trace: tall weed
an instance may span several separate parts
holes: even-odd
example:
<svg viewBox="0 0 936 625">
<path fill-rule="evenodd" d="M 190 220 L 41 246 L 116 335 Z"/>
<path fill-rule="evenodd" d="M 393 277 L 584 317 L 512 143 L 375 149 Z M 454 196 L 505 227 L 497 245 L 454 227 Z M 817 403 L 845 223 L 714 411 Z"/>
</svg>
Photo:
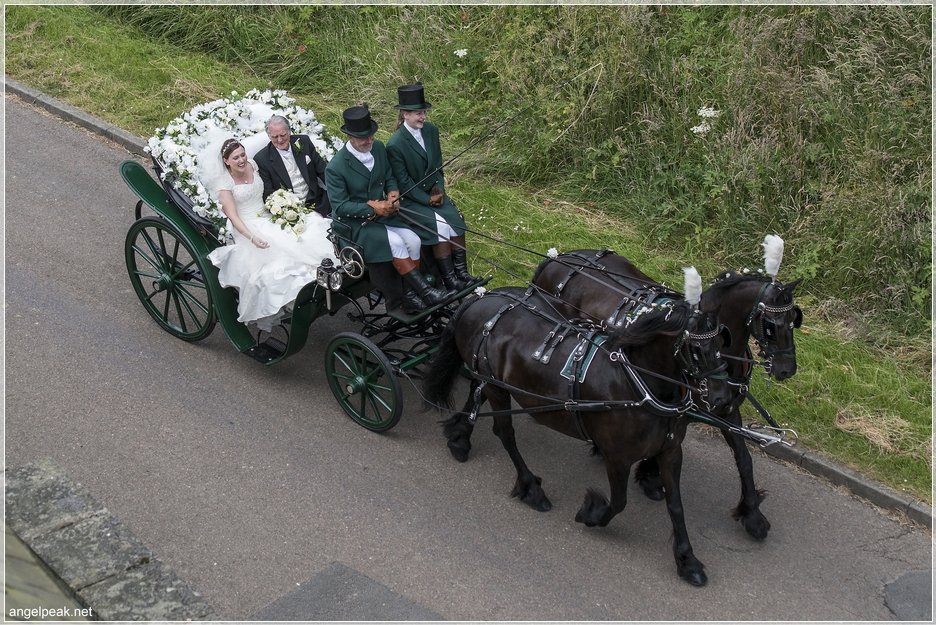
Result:
<svg viewBox="0 0 936 625">
<path fill-rule="evenodd" d="M 96 6 L 94 10 L 154 37 L 243 68 L 268 84 L 319 101 L 337 125 L 342 107 L 367 100 L 386 134 L 393 124 L 396 85 L 421 80 L 434 107 L 432 117 L 442 128 L 452 154 L 519 111 L 526 111 L 461 158 L 451 169 L 492 175 L 590 202 L 647 233 L 648 245 L 707 252 L 729 266 L 747 256 L 767 232 L 787 239 L 786 276 L 807 278 L 804 289 L 844 301 L 857 312 L 891 318 L 893 325 L 910 334 L 929 331 L 932 299 L 930 283 L 932 76 L 931 7 L 921 6 L 181 6 Z M 699 115 L 708 108 L 718 117 Z"/>
</svg>

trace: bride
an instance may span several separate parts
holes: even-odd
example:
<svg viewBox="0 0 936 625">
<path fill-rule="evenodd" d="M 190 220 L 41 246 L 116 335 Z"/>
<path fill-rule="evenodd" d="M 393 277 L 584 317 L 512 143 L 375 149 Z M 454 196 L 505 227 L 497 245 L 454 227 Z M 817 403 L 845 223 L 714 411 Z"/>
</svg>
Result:
<svg viewBox="0 0 936 625">
<path fill-rule="evenodd" d="M 219 281 L 222 287 L 234 287 L 239 291 L 238 320 L 243 323 L 255 322 L 262 331 L 269 331 L 283 317 L 287 315 L 300 289 L 315 280 L 317 267 L 324 258 L 333 257 L 333 246 L 327 238 L 329 220 L 312 211 L 305 216 L 306 230 L 299 236 L 281 228 L 264 216 L 263 185 L 255 162 L 247 157 L 245 147 L 234 139 L 227 139 L 221 149 L 221 159 L 226 170 L 215 183 L 218 199 L 231 227 L 233 243 L 215 249 L 207 256 L 219 270 Z"/>
</svg>

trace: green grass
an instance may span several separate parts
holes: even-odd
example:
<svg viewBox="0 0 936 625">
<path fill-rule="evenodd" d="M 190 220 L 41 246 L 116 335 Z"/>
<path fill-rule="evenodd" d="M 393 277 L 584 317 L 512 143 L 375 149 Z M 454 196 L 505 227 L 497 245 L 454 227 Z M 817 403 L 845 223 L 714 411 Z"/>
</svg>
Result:
<svg viewBox="0 0 936 625">
<path fill-rule="evenodd" d="M 284 86 L 336 133 L 342 109 L 360 99 L 369 101 L 386 140 L 392 123 L 395 86 L 420 77 L 434 106 L 430 117 L 443 131 L 443 150 L 449 156 L 564 79 L 603 60 L 602 80 L 574 86 L 468 152 L 447 170 L 451 194 L 469 222 L 471 250 L 498 266 L 492 287 L 528 280 L 541 257 L 485 238 L 494 237 L 537 252 L 608 247 L 630 258 L 649 275 L 679 289 L 683 265 L 694 264 L 706 280 L 721 270 L 762 266 L 760 239 L 773 229 L 789 241 L 781 279 L 806 278 L 796 294 L 807 320 L 796 338 L 799 369 L 795 378 L 768 386 L 755 378 L 753 393 L 777 419 L 798 431 L 801 444 L 926 501 L 932 502 L 929 193 L 929 131 L 917 128 L 929 110 L 928 59 L 914 57 L 919 9 L 709 8 L 431 7 L 108 7 L 5 6 L 7 75 L 145 138 L 191 106 L 237 90 Z M 705 144 L 687 133 L 699 104 L 721 102 L 727 113 L 716 120 L 723 132 Z M 762 35 L 754 42 L 737 21 L 743 17 Z M 899 26 L 906 34 L 903 48 L 887 34 Z M 599 85 L 585 117 L 580 110 L 594 84 Z M 490 271 L 488 261 L 474 258 L 474 273 Z M 789 73 L 806 62 L 809 81 Z M 471 49 L 463 63 L 451 53 L 458 48 Z M 412 20 L 419 21 L 421 37 L 414 36 Z"/>
</svg>

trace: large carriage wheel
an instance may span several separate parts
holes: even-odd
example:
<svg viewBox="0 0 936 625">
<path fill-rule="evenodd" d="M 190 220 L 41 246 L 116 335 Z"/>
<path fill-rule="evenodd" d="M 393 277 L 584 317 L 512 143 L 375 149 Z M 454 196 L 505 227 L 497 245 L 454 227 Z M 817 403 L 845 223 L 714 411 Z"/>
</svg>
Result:
<svg viewBox="0 0 936 625">
<path fill-rule="evenodd" d="M 338 333 L 327 346 L 325 357 L 326 374 L 332 391 L 344 411 L 361 426 L 376 432 L 387 431 L 397 424 L 402 413 L 403 398 L 400 384 L 387 357 L 372 341 L 356 333 Z"/>
<path fill-rule="evenodd" d="M 173 335 L 187 341 L 196 341 L 206 337 L 213 331 L 216 321 L 211 294 L 204 282 L 204 259 L 199 258 L 179 232 L 169 222 L 157 217 L 144 217 L 134 223 L 127 234 L 125 248 L 126 263 L 130 279 L 136 293 L 147 311 L 160 326 Z"/>
</svg>

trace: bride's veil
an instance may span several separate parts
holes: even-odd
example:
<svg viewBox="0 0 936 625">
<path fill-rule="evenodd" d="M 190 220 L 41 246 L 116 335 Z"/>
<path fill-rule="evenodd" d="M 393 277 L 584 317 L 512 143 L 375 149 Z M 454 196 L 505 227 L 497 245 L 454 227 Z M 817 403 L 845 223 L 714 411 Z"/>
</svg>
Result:
<svg viewBox="0 0 936 625">
<path fill-rule="evenodd" d="M 226 139 L 209 141 L 197 154 L 197 159 L 199 171 L 199 179 L 205 187 L 212 198 L 217 199 L 219 190 L 224 186 L 229 175 L 223 163 L 221 156 L 221 149 Z"/>
</svg>

